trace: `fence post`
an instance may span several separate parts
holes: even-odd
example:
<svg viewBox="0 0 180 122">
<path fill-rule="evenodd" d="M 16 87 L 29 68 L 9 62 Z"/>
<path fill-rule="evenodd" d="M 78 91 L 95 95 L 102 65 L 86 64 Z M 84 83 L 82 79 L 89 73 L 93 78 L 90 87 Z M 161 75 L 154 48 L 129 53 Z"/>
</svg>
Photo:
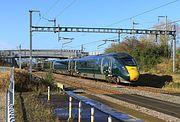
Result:
<svg viewBox="0 0 180 122">
<path fill-rule="evenodd" d="M 73 119 L 72 118 L 72 97 L 69 97 L 69 120 Z"/>
<path fill-rule="evenodd" d="M 12 81 L 11 81 L 13 85 L 12 84 L 13 90 L 12 88 L 13 96 L 13 107 L 14 105 L 14 96 L 15 92 L 14 94 L 15 89 L 15 85 L 14 76 L 14 66 L 12 69 L 12 74 L 11 78 L 12 76 Z"/>
<path fill-rule="evenodd" d="M 109 114 L 108 118 L 108 122 L 112 122 L 112 118 Z"/>
<path fill-rule="evenodd" d="M 94 108 L 91 108 L 91 122 L 94 122 Z"/>
<path fill-rule="evenodd" d="M 7 89 L 6 96 L 6 122 L 8 122 L 9 116 L 8 118 L 9 114 L 9 110 L 8 105 L 9 107 L 8 96 L 8 91 Z"/>
<path fill-rule="evenodd" d="M 82 105 L 80 100 L 79 105 L 79 111 L 78 118 L 78 122 L 81 122 L 81 109 Z"/>
<path fill-rule="evenodd" d="M 48 101 L 50 101 L 50 87 L 48 85 Z"/>
</svg>

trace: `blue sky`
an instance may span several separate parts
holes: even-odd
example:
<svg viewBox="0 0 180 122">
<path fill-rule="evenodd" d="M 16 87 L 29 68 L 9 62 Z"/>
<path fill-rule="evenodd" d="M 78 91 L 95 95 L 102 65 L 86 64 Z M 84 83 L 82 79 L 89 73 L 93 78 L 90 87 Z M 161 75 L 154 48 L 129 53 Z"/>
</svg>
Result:
<svg viewBox="0 0 180 122">
<path fill-rule="evenodd" d="M 158 22 L 158 16 L 168 16 L 168 20 L 174 21 L 180 19 L 180 0 L 168 5 L 155 10 L 134 18 L 125 20 L 125 21 L 112 25 L 111 24 L 115 23 L 122 20 L 152 9 L 175 0 L 111 0 L 2 0 L 0 6 L 0 33 L 0 50 L 5 49 L 17 49 L 18 44 L 21 44 L 23 49 L 29 49 L 29 10 L 37 10 L 41 11 L 41 16 L 46 18 L 51 19 L 57 18 L 57 23 L 61 26 L 67 26 L 98 27 L 103 27 L 126 28 L 132 28 L 132 22 L 133 20 L 139 24 L 134 27 L 139 28 L 146 29 L 152 26 Z M 60 33 L 60 37 L 65 37 L 74 38 L 71 43 L 67 44 L 62 47 L 62 44 L 68 42 L 68 40 L 62 40 L 58 41 L 58 34 L 52 33 L 33 33 L 33 49 L 81 49 L 81 44 L 85 44 L 85 51 L 96 51 L 103 52 L 104 48 L 111 44 L 109 42 L 99 48 L 96 48 L 103 43 L 101 40 L 116 36 L 116 34 L 104 34 L 82 33 Z M 53 26 L 53 23 L 49 22 L 44 19 L 40 19 L 39 13 L 33 13 L 33 25 L 44 26 Z M 162 17 L 160 21 L 164 21 Z M 125 35 L 122 35 L 122 39 Z"/>
</svg>

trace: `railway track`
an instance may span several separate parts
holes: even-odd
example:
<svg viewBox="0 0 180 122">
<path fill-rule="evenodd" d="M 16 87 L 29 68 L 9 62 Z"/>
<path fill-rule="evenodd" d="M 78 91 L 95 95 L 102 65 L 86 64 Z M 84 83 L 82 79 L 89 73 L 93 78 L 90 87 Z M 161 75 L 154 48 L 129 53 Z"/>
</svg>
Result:
<svg viewBox="0 0 180 122">
<path fill-rule="evenodd" d="M 101 87 L 102 85 L 107 86 L 107 84 L 112 86 L 115 87 L 122 87 L 123 88 L 124 87 L 125 88 L 137 90 L 148 92 L 157 93 L 170 94 L 171 95 L 175 94 L 176 96 L 180 96 L 180 93 L 179 93 L 172 91 L 164 90 L 160 88 L 156 88 L 147 86 L 143 85 L 145 86 L 139 86 L 135 84 L 131 84 L 123 83 L 119 84 L 111 83 L 100 81 L 101 83 L 102 84 Z M 94 81 L 96 80 L 92 80 L 90 81 L 94 83 L 99 82 L 99 80 Z M 63 76 L 67 77 L 65 76 L 71 77 L 78 78 L 74 76 L 63 75 Z M 83 79 L 87 79 L 85 78 L 80 78 Z M 59 73 L 55 73 L 53 74 L 57 74 Z M 39 71 L 38 73 L 40 73 Z"/>
<path fill-rule="evenodd" d="M 115 99 L 117 99 L 140 106 L 160 112 L 177 118 L 180 118 L 180 104 L 176 104 L 169 102 L 151 98 L 133 94 L 126 94 L 115 89 L 110 88 L 109 85 L 116 86 L 115 84 L 101 83 L 104 85 L 99 85 L 98 82 L 91 80 L 91 82 L 87 82 L 86 83 L 87 79 L 81 79 L 64 75 L 62 76 L 61 76 L 58 74 L 54 74 L 55 79 L 60 82 L 69 86 L 74 87 L 78 89 L 83 89 L 83 90 L 92 92 L 96 94 L 101 94 L 106 95 Z M 37 72 L 36 75 L 42 76 L 45 74 L 42 72 Z M 124 88 L 126 87 L 127 88 L 130 86 L 118 86 Z"/>
<path fill-rule="evenodd" d="M 58 74 L 54 74 L 55 79 L 58 81 L 59 81 L 63 84 L 65 84 L 69 86 L 74 87 L 78 89 L 86 90 L 92 92 L 94 92 L 100 94 L 122 94 L 121 92 L 113 90 L 109 88 L 106 88 L 105 90 L 105 88 L 101 86 L 97 86 L 96 84 L 90 84 L 86 82 L 82 82 L 81 80 L 77 80 L 79 81 L 69 79 L 66 77 L 70 77 L 65 75 L 64 74 L 64 78 L 60 77 L 59 76 Z M 39 76 L 37 75 L 42 76 L 45 74 L 41 72 L 42 73 L 37 73 L 34 75 Z"/>
<path fill-rule="evenodd" d="M 110 94 L 112 95 L 108 95 L 108 96 L 118 99 L 120 99 L 127 102 L 138 105 L 154 110 L 156 110 L 156 111 L 164 113 L 175 117 L 180 118 L 180 104 L 176 104 L 168 102 L 155 99 L 147 97 L 137 95 L 129 94 L 128 95 L 126 94 L 116 95 L 118 94 Z"/>
</svg>

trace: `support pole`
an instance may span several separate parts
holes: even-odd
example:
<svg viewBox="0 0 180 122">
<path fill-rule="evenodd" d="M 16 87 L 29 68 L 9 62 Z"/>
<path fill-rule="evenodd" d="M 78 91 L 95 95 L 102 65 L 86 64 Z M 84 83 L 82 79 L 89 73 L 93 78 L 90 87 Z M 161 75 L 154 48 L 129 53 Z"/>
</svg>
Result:
<svg viewBox="0 0 180 122">
<path fill-rule="evenodd" d="M 31 82 L 32 78 L 32 12 L 34 11 L 31 10 L 29 11 L 30 15 L 30 62 L 29 71 L 30 75 L 29 73 L 30 76 L 29 78 Z"/>
<path fill-rule="evenodd" d="M 84 48 L 82 43 L 81 48 L 81 57 L 83 57 L 83 52 Z"/>
<path fill-rule="evenodd" d="M 177 71 L 176 70 L 176 35 L 175 33 L 173 40 L 173 72 Z M 176 26 L 174 24 L 174 30 L 176 30 Z"/>
<path fill-rule="evenodd" d="M 82 105 L 80 100 L 79 105 L 79 109 L 78 118 L 78 122 L 81 122 L 81 111 Z"/>
<path fill-rule="evenodd" d="M 71 120 L 72 118 L 72 97 L 69 97 L 69 116 L 68 120 Z"/>
<path fill-rule="evenodd" d="M 14 67 L 12 67 L 11 71 L 12 69 L 12 77 L 11 75 L 12 80 L 13 81 L 11 81 L 13 85 L 12 84 L 13 89 L 12 87 L 13 97 L 13 107 L 14 105 L 14 99 L 15 91 L 15 87 L 14 74 Z"/>
<path fill-rule="evenodd" d="M 173 39 L 173 71 L 174 73 L 176 69 L 175 65 L 176 63 L 175 59 L 176 61 L 176 55 L 175 52 L 176 54 L 175 48 L 176 42 L 175 41 L 177 40 Z"/>
<path fill-rule="evenodd" d="M 118 42 L 119 44 L 121 39 L 120 38 L 120 31 L 118 34 Z"/>
<path fill-rule="evenodd" d="M 32 79 L 32 34 L 33 30 L 32 25 L 32 13 L 35 12 L 39 12 L 41 11 L 29 10 L 30 18 L 30 60 L 29 73 L 30 77 L 29 78 L 30 82 Z"/>
<path fill-rule="evenodd" d="M 21 58 L 21 43 L 19 46 L 19 69 L 21 69 L 21 61 L 22 63 Z"/>
<path fill-rule="evenodd" d="M 165 38 L 166 40 L 165 39 L 166 43 L 167 50 L 166 48 L 167 53 L 167 57 L 169 57 L 169 53 L 168 46 L 169 48 L 168 44 L 167 31 L 167 16 L 165 16 Z"/>
<path fill-rule="evenodd" d="M 91 108 L 91 122 L 94 122 L 94 108 Z"/>
<path fill-rule="evenodd" d="M 50 87 L 48 85 L 48 103 L 50 100 Z"/>
<path fill-rule="evenodd" d="M 112 118 L 109 114 L 108 118 L 108 122 L 112 122 Z"/>
</svg>

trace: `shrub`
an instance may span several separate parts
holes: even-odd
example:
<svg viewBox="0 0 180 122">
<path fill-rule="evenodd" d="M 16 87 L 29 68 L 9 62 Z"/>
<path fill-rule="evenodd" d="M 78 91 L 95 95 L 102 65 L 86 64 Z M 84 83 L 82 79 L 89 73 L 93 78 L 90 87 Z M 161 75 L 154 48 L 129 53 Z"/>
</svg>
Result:
<svg viewBox="0 0 180 122">
<path fill-rule="evenodd" d="M 1 71 L 0 76 L 0 92 L 5 92 L 7 90 L 10 78 L 10 76 L 9 72 L 4 72 L 2 73 Z"/>
<path fill-rule="evenodd" d="M 47 72 L 44 80 L 48 82 L 53 82 L 54 81 L 53 72 L 50 68 L 48 71 L 49 72 Z"/>
<path fill-rule="evenodd" d="M 159 45 L 155 43 L 150 41 L 146 41 L 142 40 L 143 41 L 138 41 L 137 39 L 133 38 L 129 38 L 119 44 L 114 44 L 110 46 L 110 47 L 105 50 L 105 53 L 118 52 L 126 52 L 133 56 L 136 60 L 140 66 L 141 69 L 145 71 L 149 71 L 153 66 L 157 65 L 157 64 L 162 62 L 163 57 L 167 56 L 166 51 L 164 51 L 166 47 L 167 46 L 161 45 Z"/>
<path fill-rule="evenodd" d="M 52 73 L 47 73 L 46 79 L 35 79 L 33 78 L 31 82 L 29 79 L 29 73 L 25 70 L 15 69 L 14 78 L 15 76 L 15 91 L 20 92 L 27 92 L 32 91 L 39 92 L 46 91 L 48 86 L 52 86 L 50 87 L 54 88 L 53 84 L 49 81 L 53 81 L 53 77 Z"/>
</svg>

